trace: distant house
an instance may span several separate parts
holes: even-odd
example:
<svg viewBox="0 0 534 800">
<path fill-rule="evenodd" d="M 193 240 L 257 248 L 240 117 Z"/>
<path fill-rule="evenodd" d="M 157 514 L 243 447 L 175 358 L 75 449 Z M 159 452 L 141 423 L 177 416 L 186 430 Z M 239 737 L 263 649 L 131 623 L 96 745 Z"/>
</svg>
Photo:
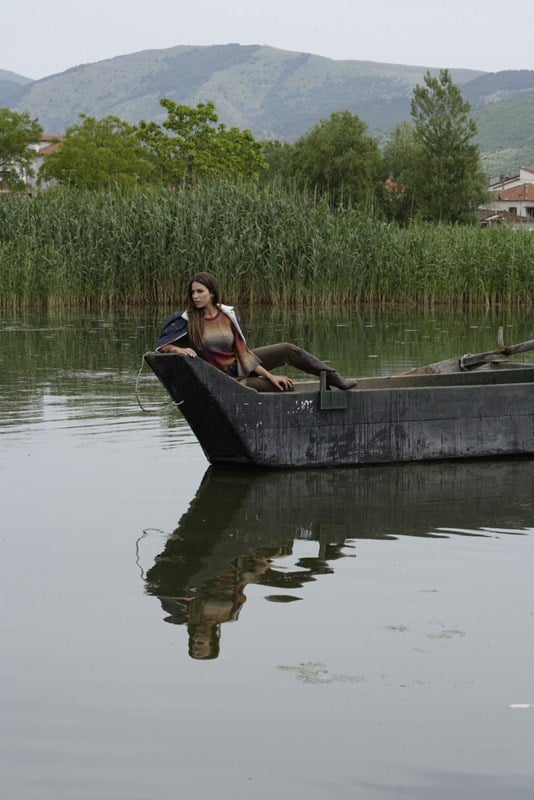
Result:
<svg viewBox="0 0 534 800">
<path fill-rule="evenodd" d="M 46 156 L 51 153 L 57 150 L 65 139 L 65 136 L 59 135 L 52 135 L 43 133 L 39 144 L 30 145 L 30 148 L 36 151 L 37 155 L 33 163 L 33 168 L 35 173 L 34 177 L 26 177 L 26 184 L 30 192 L 35 189 L 38 175 L 40 169 Z"/>
<path fill-rule="evenodd" d="M 56 150 L 60 147 L 66 136 L 58 135 L 54 135 L 43 133 L 39 144 L 30 145 L 30 148 L 34 150 L 38 153 L 39 157 L 43 157 L 47 154 Z"/>
<path fill-rule="evenodd" d="M 37 153 L 32 165 L 35 174 L 31 176 L 24 171 L 14 165 L 9 170 L 12 175 L 15 170 L 25 183 L 27 193 L 30 194 L 35 190 L 37 183 L 37 176 L 44 159 L 49 153 L 53 152 L 59 148 L 66 137 L 59 135 L 52 135 L 43 133 L 40 142 L 29 145 L 29 149 Z M 11 192 L 6 183 L 2 183 L 2 176 L 0 173 L 0 194 L 7 194 Z"/>
<path fill-rule="evenodd" d="M 519 173 L 514 176 L 502 176 L 491 181 L 489 188 L 491 199 L 483 208 L 479 209 L 482 224 L 491 224 L 504 221 L 534 229 L 534 167 L 521 167 Z"/>
</svg>

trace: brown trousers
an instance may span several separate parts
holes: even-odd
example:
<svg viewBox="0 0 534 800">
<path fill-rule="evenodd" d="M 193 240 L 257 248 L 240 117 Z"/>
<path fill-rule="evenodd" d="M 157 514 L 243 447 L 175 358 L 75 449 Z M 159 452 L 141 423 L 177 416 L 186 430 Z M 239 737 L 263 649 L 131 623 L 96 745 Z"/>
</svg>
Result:
<svg viewBox="0 0 534 800">
<path fill-rule="evenodd" d="M 321 370 L 333 371 L 332 367 L 328 366 L 294 344 L 287 342 L 283 342 L 253 349 L 252 352 L 260 358 L 262 366 L 269 371 L 285 365 L 289 365 L 309 374 L 319 375 Z M 268 379 L 260 376 L 250 376 L 242 381 L 246 386 L 253 388 L 257 391 L 273 391 L 274 387 Z"/>
</svg>

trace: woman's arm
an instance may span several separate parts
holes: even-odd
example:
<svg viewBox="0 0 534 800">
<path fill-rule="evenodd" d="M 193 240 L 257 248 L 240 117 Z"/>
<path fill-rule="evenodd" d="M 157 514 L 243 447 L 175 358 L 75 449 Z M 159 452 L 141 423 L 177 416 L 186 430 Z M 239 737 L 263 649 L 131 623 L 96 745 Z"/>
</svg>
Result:
<svg viewBox="0 0 534 800">
<path fill-rule="evenodd" d="M 160 348 L 159 352 L 164 353 L 174 353 L 184 355 L 191 357 L 197 357 L 197 353 L 193 349 L 189 347 L 182 348 L 174 344 L 167 344 Z"/>
<path fill-rule="evenodd" d="M 266 378 L 280 391 L 289 390 L 293 390 L 293 382 L 286 376 L 273 374 L 261 366 L 257 366 L 254 372 L 258 375 Z"/>
<path fill-rule="evenodd" d="M 183 311 L 176 311 L 165 322 L 155 346 L 155 350 L 159 352 L 174 352 L 163 349 L 168 345 L 178 346 L 178 342 L 183 339 L 182 344 L 189 345 L 188 336 L 188 324 Z"/>
</svg>

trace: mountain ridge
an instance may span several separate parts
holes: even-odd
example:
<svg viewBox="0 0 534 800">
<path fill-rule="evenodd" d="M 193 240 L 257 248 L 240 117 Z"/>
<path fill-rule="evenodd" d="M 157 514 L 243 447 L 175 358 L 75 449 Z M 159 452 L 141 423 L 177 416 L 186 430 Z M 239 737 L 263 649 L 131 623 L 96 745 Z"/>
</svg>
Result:
<svg viewBox="0 0 534 800">
<path fill-rule="evenodd" d="M 384 139 L 393 125 L 410 119 L 410 103 L 414 86 L 422 81 L 427 70 L 438 75 L 439 68 L 353 60 L 338 61 L 309 53 L 283 50 L 265 45 L 243 45 L 231 43 L 210 46 L 178 45 L 172 48 L 144 50 L 78 66 L 34 81 L 0 69 L 0 105 L 28 112 L 39 120 L 48 133 L 61 133 L 70 125 L 78 123 L 81 112 L 99 118 L 112 114 L 136 125 L 141 119 L 163 122 L 167 115 L 158 102 L 164 97 L 186 105 L 214 101 L 220 121 L 230 126 L 250 129 L 256 138 L 293 141 L 335 111 L 349 110 L 367 123 L 370 134 Z M 534 70 L 505 71 L 494 73 L 465 69 L 450 69 L 451 76 L 471 105 L 473 115 L 479 125 L 479 142 L 484 163 L 493 171 L 502 172 L 518 168 L 517 158 L 534 163 L 534 72 Z"/>
</svg>

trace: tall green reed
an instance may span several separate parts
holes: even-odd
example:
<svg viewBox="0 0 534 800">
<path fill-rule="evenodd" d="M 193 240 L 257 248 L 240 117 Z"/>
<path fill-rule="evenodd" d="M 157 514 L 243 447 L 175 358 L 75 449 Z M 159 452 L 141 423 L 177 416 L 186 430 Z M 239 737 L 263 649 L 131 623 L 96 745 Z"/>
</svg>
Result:
<svg viewBox="0 0 534 800">
<path fill-rule="evenodd" d="M 185 188 L 176 194 L 153 190 L 118 192 L 47 191 L 30 198 L 1 198 L 0 203 L 0 305 L 22 305 L 44 303 L 52 306 L 150 304 L 180 306 L 189 276 L 200 270 L 212 270 L 219 278 L 226 300 L 241 303 L 269 303 L 300 307 L 366 303 L 459 304 L 532 303 L 534 296 L 534 233 L 507 228 L 447 227 L 418 223 L 405 228 L 369 217 L 356 209 L 331 209 L 326 202 L 271 187 L 255 187 L 218 183 Z"/>
</svg>

